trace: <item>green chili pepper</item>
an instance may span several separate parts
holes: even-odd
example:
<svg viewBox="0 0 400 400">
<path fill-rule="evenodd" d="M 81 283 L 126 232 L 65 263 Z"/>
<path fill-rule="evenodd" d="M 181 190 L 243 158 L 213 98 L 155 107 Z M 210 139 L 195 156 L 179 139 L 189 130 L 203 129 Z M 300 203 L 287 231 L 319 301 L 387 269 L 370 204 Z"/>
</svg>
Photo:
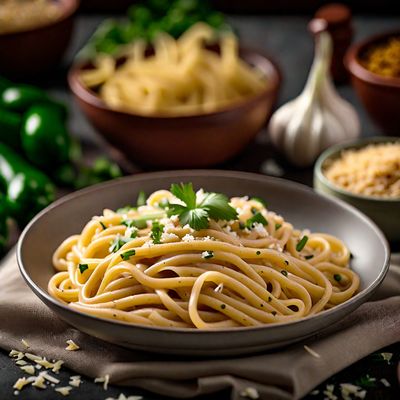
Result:
<svg viewBox="0 0 400 400">
<path fill-rule="evenodd" d="M 64 122 L 57 111 L 53 108 L 49 108 L 44 104 L 31 107 L 25 114 L 21 132 L 22 146 L 28 159 L 37 166 L 49 169 L 65 163 L 69 160 L 70 150 L 70 139 Z"/>
<path fill-rule="evenodd" d="M 54 186 L 47 176 L 42 173 L 26 162 L 10 149 L 6 146 L 0 143 L 0 187 L 5 188 L 6 198 L 6 207 L 8 215 L 15 219 L 21 226 L 25 225 L 35 215 L 54 200 L 55 194 L 55 190 Z"/>
<path fill-rule="evenodd" d="M 0 107 L 10 111 L 22 113 L 26 112 L 33 104 L 47 103 L 49 108 L 55 108 L 64 119 L 67 115 L 67 109 L 63 104 L 50 98 L 46 92 L 41 89 L 34 86 L 26 85 L 13 85 L 4 90 L 1 94 L 0 99 Z"/>
<path fill-rule="evenodd" d="M 20 133 L 22 122 L 22 117 L 17 113 L 0 108 L 0 142 L 5 144 L 15 149 L 20 149 L 21 145 L 21 138 Z"/>
</svg>

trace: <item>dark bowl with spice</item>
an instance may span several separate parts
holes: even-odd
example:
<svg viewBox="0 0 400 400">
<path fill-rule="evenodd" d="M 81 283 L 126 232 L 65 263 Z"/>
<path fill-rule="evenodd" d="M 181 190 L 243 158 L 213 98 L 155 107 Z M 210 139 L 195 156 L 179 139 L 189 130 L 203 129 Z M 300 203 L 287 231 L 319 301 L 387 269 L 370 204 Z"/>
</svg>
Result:
<svg viewBox="0 0 400 400">
<path fill-rule="evenodd" d="M 400 91 L 400 30 L 373 36 L 358 44 L 353 45 L 348 51 L 345 58 L 345 63 L 351 76 L 351 82 L 357 94 L 374 123 L 381 129 L 384 134 L 391 135 L 400 136 L 400 121 L 399 117 Z"/>
<path fill-rule="evenodd" d="M 49 3 L 51 7 L 55 7 L 57 12 L 55 17 L 38 21 L 38 25 L 31 26 L 32 22 L 28 18 L 26 21 L 30 24 L 25 27 L 20 23 L 19 29 L 15 30 L 0 32 L 0 73 L 12 78 L 17 78 L 35 77 L 48 71 L 60 62 L 69 44 L 72 35 L 74 20 L 74 16 L 80 3 L 79 0 L 56 0 Z"/>
</svg>

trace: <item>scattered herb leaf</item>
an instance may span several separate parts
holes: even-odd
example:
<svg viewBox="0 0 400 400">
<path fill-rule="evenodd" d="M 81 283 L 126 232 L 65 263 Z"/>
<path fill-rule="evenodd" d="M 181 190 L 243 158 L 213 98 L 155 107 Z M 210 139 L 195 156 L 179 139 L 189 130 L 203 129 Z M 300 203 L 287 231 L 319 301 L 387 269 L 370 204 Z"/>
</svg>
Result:
<svg viewBox="0 0 400 400">
<path fill-rule="evenodd" d="M 138 195 L 136 205 L 137 203 L 137 207 L 142 206 L 144 206 L 146 203 L 147 197 L 145 192 L 141 190 Z"/>
<path fill-rule="evenodd" d="M 256 251 L 256 255 L 260 255 L 261 253 L 261 251 Z"/>
<path fill-rule="evenodd" d="M 221 309 L 225 309 L 226 307 L 226 305 L 225 304 L 221 304 Z"/>
<path fill-rule="evenodd" d="M 340 282 L 342 278 L 343 277 L 339 274 L 334 274 L 334 280 L 338 282 Z"/>
<path fill-rule="evenodd" d="M 258 212 L 255 214 L 250 218 L 246 221 L 246 227 L 250 229 L 251 228 L 253 227 L 255 223 L 260 223 L 265 226 L 266 225 L 268 225 L 268 222 L 260 212 Z"/>
<path fill-rule="evenodd" d="M 276 311 L 272 311 L 272 315 L 275 316 L 277 315 L 277 312 Z"/>
<path fill-rule="evenodd" d="M 202 258 L 207 259 L 213 258 L 214 256 L 214 255 L 213 251 L 206 251 L 202 253 Z"/>
<path fill-rule="evenodd" d="M 306 244 L 308 240 L 308 236 L 304 235 L 306 236 L 303 236 L 299 242 L 298 242 L 296 246 L 296 250 L 299 252 L 302 251 Z"/>
<path fill-rule="evenodd" d="M 161 244 L 161 237 L 163 232 L 164 226 L 157 221 L 153 221 L 152 226 L 151 232 L 150 236 L 153 241 L 154 244 Z"/>
<path fill-rule="evenodd" d="M 120 255 L 121 256 L 122 260 L 127 261 L 131 258 L 130 257 L 135 255 L 136 253 L 137 252 L 133 249 L 131 250 L 129 250 L 125 252 Z"/>
<path fill-rule="evenodd" d="M 307 260 L 311 259 L 315 256 L 313 255 L 306 255 L 305 258 Z"/>
<path fill-rule="evenodd" d="M 283 276 L 284 275 L 286 278 L 288 276 L 288 272 L 286 270 L 282 270 L 281 272 Z"/>
<path fill-rule="evenodd" d="M 275 226 L 275 230 L 279 230 L 282 226 L 282 224 L 276 223 Z"/>
<path fill-rule="evenodd" d="M 88 265 L 89 264 L 79 264 L 79 269 L 81 274 L 89 268 Z"/>
<path fill-rule="evenodd" d="M 130 241 L 130 238 L 122 237 L 119 235 L 118 234 L 110 244 L 109 251 L 110 253 L 114 253 L 121 249 L 121 247 L 125 244 Z"/>
<path fill-rule="evenodd" d="M 107 229 L 106 225 L 101 221 L 99 221 L 100 225 L 102 226 L 103 230 Z"/>
</svg>

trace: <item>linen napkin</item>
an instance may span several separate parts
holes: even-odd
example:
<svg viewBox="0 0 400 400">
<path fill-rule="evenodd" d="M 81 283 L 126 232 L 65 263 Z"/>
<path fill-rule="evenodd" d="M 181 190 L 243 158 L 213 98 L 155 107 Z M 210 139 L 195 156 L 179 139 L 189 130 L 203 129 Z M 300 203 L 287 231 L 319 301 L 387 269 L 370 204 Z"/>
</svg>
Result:
<svg viewBox="0 0 400 400">
<path fill-rule="evenodd" d="M 373 301 L 366 303 L 335 326 L 333 332 L 324 336 L 320 335 L 309 340 L 277 351 L 243 357 L 212 359 L 192 359 L 139 352 L 110 344 L 82 333 L 63 322 L 32 293 L 20 276 L 14 250 L 7 256 L 0 269 L 0 347 L 9 350 L 13 348 L 26 351 L 21 344 L 22 337 L 30 344 L 30 352 L 52 359 L 63 359 L 68 367 L 82 374 L 94 377 L 109 374 L 111 383 L 139 387 L 162 395 L 180 398 L 188 398 L 212 393 L 231 387 L 231 400 L 240 399 L 242 391 L 249 387 L 256 389 L 260 399 L 277 400 L 293 400 L 301 398 L 317 385 L 332 375 L 371 353 L 400 340 L 400 257 L 396 260 L 392 256 L 392 265 L 386 278 Z M 82 347 L 79 351 L 64 351 L 67 339 L 72 339 Z M 305 343 L 321 357 L 314 357 L 304 349 Z"/>
</svg>

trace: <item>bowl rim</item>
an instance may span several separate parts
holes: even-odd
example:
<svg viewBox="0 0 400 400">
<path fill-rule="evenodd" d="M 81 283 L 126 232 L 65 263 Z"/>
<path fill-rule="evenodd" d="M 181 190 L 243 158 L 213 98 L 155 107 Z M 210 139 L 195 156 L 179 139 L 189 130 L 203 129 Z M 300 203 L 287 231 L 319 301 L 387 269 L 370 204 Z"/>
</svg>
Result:
<svg viewBox="0 0 400 400">
<path fill-rule="evenodd" d="M 245 61 L 248 56 L 253 56 L 258 57 L 270 65 L 272 79 L 269 85 L 259 93 L 214 111 L 197 114 L 174 115 L 164 114 L 142 114 L 133 112 L 129 110 L 116 109 L 109 106 L 92 90 L 86 87 L 82 82 L 79 76 L 79 72 L 84 68 L 92 64 L 90 60 L 79 61 L 73 64 L 68 71 L 67 78 L 69 87 L 73 94 L 80 100 L 102 111 L 112 112 L 118 116 L 132 117 L 143 119 L 150 119 L 162 121 L 173 120 L 188 120 L 202 118 L 210 118 L 215 117 L 232 112 L 241 108 L 251 106 L 266 96 L 277 94 L 282 83 L 283 78 L 281 69 L 275 60 L 265 53 L 246 46 L 239 46 L 239 54 Z"/>
<path fill-rule="evenodd" d="M 116 179 L 77 191 L 58 199 L 35 216 L 24 229 L 17 243 L 17 261 L 21 275 L 34 293 L 39 297 L 44 298 L 54 306 L 64 312 L 75 314 L 88 319 L 113 326 L 117 325 L 128 329 L 133 328 L 145 331 L 170 332 L 184 334 L 208 335 L 212 334 L 224 335 L 228 333 L 245 332 L 265 329 L 278 330 L 283 326 L 295 326 L 307 324 L 309 320 L 317 320 L 338 312 L 343 308 L 347 308 L 352 303 L 359 303 L 363 299 L 368 299 L 384 279 L 389 268 L 390 256 L 390 248 L 386 238 L 378 227 L 371 219 L 354 207 L 339 199 L 325 196 L 317 192 L 312 188 L 299 183 L 280 178 L 253 173 L 238 171 L 214 170 L 202 169 L 198 170 L 182 170 L 164 171 L 141 173 Z M 116 321 L 84 313 L 73 309 L 53 298 L 50 294 L 35 283 L 26 270 L 24 266 L 22 252 L 24 241 L 30 230 L 42 216 L 56 208 L 62 207 L 64 203 L 96 191 L 100 188 L 111 188 L 126 181 L 131 183 L 144 178 L 167 178 L 179 176 L 178 180 L 187 177 L 207 177 L 211 174 L 216 175 L 221 178 L 242 178 L 258 182 L 274 182 L 289 186 L 303 192 L 317 196 L 334 203 L 339 206 L 354 214 L 369 226 L 380 240 L 384 250 L 384 262 L 379 273 L 373 282 L 363 290 L 357 293 L 345 302 L 325 311 L 293 321 L 270 324 L 263 324 L 258 326 L 215 329 L 201 329 L 165 327 L 153 326 Z"/>
<path fill-rule="evenodd" d="M 59 2 L 64 3 L 63 13 L 56 19 L 45 24 L 30 28 L 19 31 L 11 32 L 0 33 L 0 40 L 4 38 L 9 38 L 18 37 L 22 35 L 40 31 L 56 25 L 60 23 L 73 16 L 76 12 L 80 5 L 80 0 L 56 0 Z"/>
<path fill-rule="evenodd" d="M 331 190 L 345 196 L 362 201 L 368 201 L 383 204 L 383 203 L 394 204 L 400 204 L 400 198 L 381 198 L 377 196 L 360 195 L 346 190 L 336 185 L 327 178 L 323 172 L 324 163 L 329 159 L 335 158 L 340 155 L 341 151 L 353 149 L 360 149 L 370 144 L 381 143 L 387 143 L 398 142 L 400 145 L 400 137 L 388 136 L 375 136 L 377 137 L 363 138 L 344 142 L 328 148 L 318 157 L 314 169 L 315 177 Z"/>
<path fill-rule="evenodd" d="M 373 44 L 383 40 L 392 36 L 400 36 L 400 29 L 397 29 L 373 35 L 368 37 L 362 41 L 351 46 L 347 51 L 345 55 L 344 62 L 347 69 L 352 74 L 359 79 L 367 82 L 371 84 L 379 85 L 394 88 L 392 87 L 400 88 L 400 78 L 392 77 L 387 77 L 374 73 L 363 67 L 359 60 L 360 53 Z"/>
</svg>

